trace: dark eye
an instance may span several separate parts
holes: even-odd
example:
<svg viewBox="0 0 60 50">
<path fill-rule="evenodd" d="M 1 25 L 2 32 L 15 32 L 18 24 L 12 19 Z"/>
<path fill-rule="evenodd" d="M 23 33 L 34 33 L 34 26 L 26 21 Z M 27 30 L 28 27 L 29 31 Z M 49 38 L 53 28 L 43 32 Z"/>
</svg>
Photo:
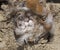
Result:
<svg viewBox="0 0 60 50">
<path fill-rule="evenodd" d="M 19 24 L 19 26 L 22 26 L 22 24 Z"/>
</svg>

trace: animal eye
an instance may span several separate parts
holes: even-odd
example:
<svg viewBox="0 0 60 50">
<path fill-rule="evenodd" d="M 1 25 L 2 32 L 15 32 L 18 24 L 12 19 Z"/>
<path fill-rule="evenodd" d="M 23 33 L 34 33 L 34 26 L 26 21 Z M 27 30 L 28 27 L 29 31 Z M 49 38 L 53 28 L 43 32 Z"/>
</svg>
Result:
<svg viewBox="0 0 60 50">
<path fill-rule="evenodd" d="M 22 26 L 22 24 L 19 24 L 19 26 Z"/>
</svg>

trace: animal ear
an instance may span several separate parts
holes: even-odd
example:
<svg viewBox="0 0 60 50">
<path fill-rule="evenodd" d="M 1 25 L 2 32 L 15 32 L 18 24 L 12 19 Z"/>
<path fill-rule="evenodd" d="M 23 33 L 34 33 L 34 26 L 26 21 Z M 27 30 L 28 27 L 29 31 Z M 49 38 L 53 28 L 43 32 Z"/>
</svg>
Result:
<svg viewBox="0 0 60 50">
<path fill-rule="evenodd" d="M 42 14 L 43 8 L 43 6 L 39 4 L 36 6 L 36 13 L 38 14 Z"/>
<path fill-rule="evenodd" d="M 40 15 L 42 12 L 43 8 L 41 4 L 40 5 L 39 0 L 28 0 L 26 1 L 26 5 L 29 9 L 33 10 L 31 11 L 33 12 Z"/>
</svg>

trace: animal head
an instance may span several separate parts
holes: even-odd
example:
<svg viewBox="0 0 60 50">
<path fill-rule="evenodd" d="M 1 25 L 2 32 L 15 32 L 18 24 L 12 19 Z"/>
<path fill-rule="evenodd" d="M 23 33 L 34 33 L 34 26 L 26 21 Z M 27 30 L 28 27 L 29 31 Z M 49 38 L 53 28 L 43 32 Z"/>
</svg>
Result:
<svg viewBox="0 0 60 50">
<path fill-rule="evenodd" d="M 46 1 L 40 0 L 26 0 L 26 6 L 31 9 L 31 10 L 37 14 L 41 15 L 43 10 L 43 3 Z"/>
</svg>

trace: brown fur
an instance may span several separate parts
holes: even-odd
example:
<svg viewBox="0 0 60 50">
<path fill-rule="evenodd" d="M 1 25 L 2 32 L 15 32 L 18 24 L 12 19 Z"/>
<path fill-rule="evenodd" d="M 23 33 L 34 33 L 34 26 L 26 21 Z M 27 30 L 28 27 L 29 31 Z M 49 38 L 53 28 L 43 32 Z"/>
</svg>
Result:
<svg viewBox="0 0 60 50">
<path fill-rule="evenodd" d="M 39 3 L 39 0 L 26 0 L 26 3 L 27 7 L 31 9 L 34 13 L 41 14 L 43 9 L 42 5 Z"/>
</svg>

